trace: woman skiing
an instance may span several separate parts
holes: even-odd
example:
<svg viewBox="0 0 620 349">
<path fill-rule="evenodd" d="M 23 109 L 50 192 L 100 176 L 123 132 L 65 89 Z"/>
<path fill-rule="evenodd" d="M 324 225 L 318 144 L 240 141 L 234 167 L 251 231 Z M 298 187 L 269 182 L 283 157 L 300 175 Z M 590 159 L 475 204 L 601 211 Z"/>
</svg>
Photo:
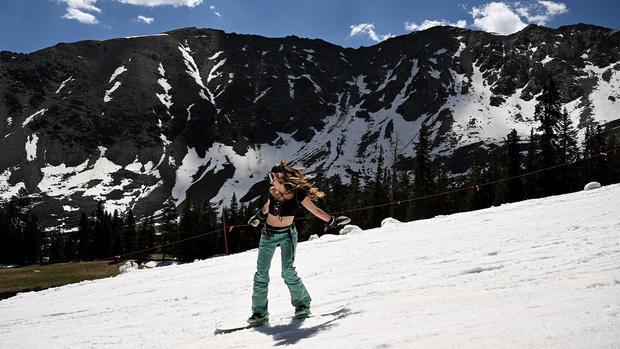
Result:
<svg viewBox="0 0 620 349">
<path fill-rule="evenodd" d="M 269 272 L 271 261 L 277 246 L 281 247 L 282 271 L 282 276 L 290 292 L 292 304 L 295 308 L 295 317 L 302 318 L 310 315 L 310 306 L 311 298 L 296 271 L 294 265 L 295 252 L 298 239 L 298 235 L 294 222 L 294 217 L 297 209 L 300 204 L 317 217 L 325 222 L 325 230 L 349 223 L 350 219 L 344 216 L 336 217 L 329 215 L 315 205 L 312 201 L 326 195 L 319 191 L 304 180 L 304 175 L 299 169 L 286 166 L 286 161 L 282 160 L 279 164 L 276 164 L 268 174 L 269 180 L 272 185 L 269 190 L 269 198 L 263 207 L 247 222 L 256 228 L 260 223 L 265 223 L 261 231 L 257 263 L 257 270 L 254 276 L 252 302 L 252 316 L 247 320 L 250 325 L 257 326 L 264 324 L 268 319 L 268 295 Z"/>
</svg>

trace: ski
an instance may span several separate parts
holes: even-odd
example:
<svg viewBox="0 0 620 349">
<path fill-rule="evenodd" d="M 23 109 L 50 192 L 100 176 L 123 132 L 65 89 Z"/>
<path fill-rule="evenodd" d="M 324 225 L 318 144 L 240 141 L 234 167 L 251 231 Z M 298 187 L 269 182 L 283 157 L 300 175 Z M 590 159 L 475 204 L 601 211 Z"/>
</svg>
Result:
<svg viewBox="0 0 620 349">
<path fill-rule="evenodd" d="M 263 325 L 253 325 L 247 324 L 243 326 L 234 327 L 218 328 L 217 327 L 214 331 L 215 336 L 216 335 L 220 334 L 224 334 L 238 331 L 252 328 L 261 326 Z"/>
<path fill-rule="evenodd" d="M 325 309 L 327 307 L 321 307 L 307 316 L 301 317 L 296 317 L 295 315 L 289 316 L 280 317 L 278 320 L 288 319 L 303 320 L 307 318 L 329 316 L 340 315 L 340 314 L 348 312 L 347 304 L 343 304 L 336 307 Z M 255 325 L 246 324 L 239 326 L 221 327 L 215 328 L 214 333 L 216 335 L 221 334 L 225 334 L 234 332 L 253 328 L 261 326 L 265 324 Z"/>
<path fill-rule="evenodd" d="M 315 312 L 311 312 L 309 315 L 301 316 L 295 316 L 295 315 L 287 317 L 285 318 L 291 319 L 295 319 L 302 320 L 307 318 L 327 316 L 334 315 L 338 315 L 344 313 L 348 311 L 347 304 L 342 304 L 337 307 L 325 310 L 319 310 Z"/>
</svg>

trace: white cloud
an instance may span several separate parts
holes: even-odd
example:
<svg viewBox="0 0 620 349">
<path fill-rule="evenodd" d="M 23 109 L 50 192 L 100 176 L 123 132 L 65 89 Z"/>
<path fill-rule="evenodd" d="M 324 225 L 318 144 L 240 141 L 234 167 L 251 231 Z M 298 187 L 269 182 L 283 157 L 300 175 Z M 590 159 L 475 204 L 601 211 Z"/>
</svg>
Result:
<svg viewBox="0 0 620 349">
<path fill-rule="evenodd" d="M 68 8 L 66 14 L 62 16 L 62 18 L 79 20 L 78 21 L 85 24 L 97 24 L 98 20 L 91 14 L 82 11 L 76 8 Z"/>
<path fill-rule="evenodd" d="M 59 2 L 68 4 L 67 5 L 68 9 L 79 9 L 88 11 L 92 11 L 100 13 L 101 11 L 100 9 L 93 5 L 95 5 L 97 1 L 98 0 L 56 0 Z"/>
<path fill-rule="evenodd" d="M 88 24 L 95 24 L 99 23 L 96 17 L 92 14 L 83 11 L 89 11 L 94 12 L 101 13 L 101 9 L 95 6 L 97 0 L 57 0 L 57 2 L 66 4 L 67 8 L 66 13 L 61 17 L 67 19 L 75 19 L 81 23 Z"/>
<path fill-rule="evenodd" d="M 139 22 L 142 22 L 147 24 L 151 24 L 154 20 L 155 19 L 151 17 L 147 17 L 140 15 L 139 15 L 136 20 Z"/>
<path fill-rule="evenodd" d="M 507 4 L 500 2 L 492 2 L 485 5 L 480 8 L 476 7 L 472 8 L 471 14 L 474 19 L 473 26 L 489 32 L 494 32 L 505 35 L 514 33 L 523 29 L 526 25 L 521 19 Z"/>
<path fill-rule="evenodd" d="M 503 2 L 491 2 L 486 4 L 481 7 L 473 7 L 470 13 L 474 19 L 473 26 L 486 31 L 494 32 L 505 35 L 514 33 L 522 29 L 529 23 L 534 23 L 540 25 L 545 25 L 554 16 L 569 12 L 567 6 L 563 3 L 541 0 L 539 0 L 535 3 L 525 3 L 517 2 L 513 5 Z"/>
<path fill-rule="evenodd" d="M 216 9 L 214 5 L 212 5 L 209 7 L 212 12 L 217 16 L 221 18 L 222 17 L 221 12 L 220 14 L 217 10 L 216 12 Z"/>
<path fill-rule="evenodd" d="M 451 26 L 455 27 L 464 28 L 467 24 L 466 20 L 460 20 L 455 23 L 452 23 L 442 19 L 441 21 L 435 20 L 424 20 L 423 24 L 418 25 L 413 22 L 405 22 L 405 26 L 406 30 L 410 31 L 414 31 L 425 30 L 437 26 Z"/>
<path fill-rule="evenodd" d="M 204 0 L 116 0 L 117 2 L 139 6 L 153 7 L 170 5 L 171 6 L 178 7 L 182 6 L 193 7 L 200 5 Z"/>
<path fill-rule="evenodd" d="M 380 42 L 395 36 L 391 34 L 381 35 L 376 34 L 374 24 L 364 23 L 363 24 L 353 25 L 350 26 L 351 31 L 349 35 L 351 37 L 358 35 L 362 35 L 367 34 L 373 41 Z"/>
<path fill-rule="evenodd" d="M 552 1 L 543 1 L 539 0 L 538 3 L 542 5 L 546 8 L 547 14 L 552 16 L 554 15 L 563 14 L 568 12 L 568 9 L 564 3 L 556 3 Z"/>
</svg>

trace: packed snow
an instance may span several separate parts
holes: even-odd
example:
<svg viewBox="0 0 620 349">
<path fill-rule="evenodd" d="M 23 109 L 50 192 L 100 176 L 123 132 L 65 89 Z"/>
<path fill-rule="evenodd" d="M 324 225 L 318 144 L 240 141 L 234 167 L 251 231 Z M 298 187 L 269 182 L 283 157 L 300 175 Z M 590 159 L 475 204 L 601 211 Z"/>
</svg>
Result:
<svg viewBox="0 0 620 349">
<path fill-rule="evenodd" d="M 280 277 L 280 258 L 274 257 L 271 270 L 270 302 L 271 322 L 265 326 L 216 336 L 212 332 L 218 324 L 233 322 L 242 325 L 250 313 L 252 281 L 258 250 L 179 265 L 137 270 L 107 279 L 83 282 L 38 292 L 23 293 L 0 302 L 0 345 L 7 348 L 114 347 L 137 348 L 267 348 L 288 345 L 310 348 L 617 348 L 620 344 L 620 241 L 620 184 L 597 189 L 406 223 L 387 218 L 380 228 L 362 230 L 352 225 L 345 227 L 346 235 L 327 235 L 298 245 L 296 261 L 297 270 L 313 298 L 313 308 L 347 303 L 349 311 L 336 316 L 315 317 L 300 321 L 287 318 L 293 312 L 287 289 Z"/>
</svg>

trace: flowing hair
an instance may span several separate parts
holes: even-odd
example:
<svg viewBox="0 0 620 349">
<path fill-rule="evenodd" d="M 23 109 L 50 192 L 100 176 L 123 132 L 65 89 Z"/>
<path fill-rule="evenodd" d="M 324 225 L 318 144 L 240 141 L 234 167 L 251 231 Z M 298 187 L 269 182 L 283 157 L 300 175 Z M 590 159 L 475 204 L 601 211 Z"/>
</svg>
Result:
<svg viewBox="0 0 620 349">
<path fill-rule="evenodd" d="M 305 181 L 305 177 L 301 170 L 297 168 L 287 166 L 285 160 L 281 160 L 280 163 L 273 166 L 271 172 L 276 172 L 285 173 L 289 175 L 278 179 L 285 187 L 289 191 L 294 192 L 301 190 L 305 191 L 307 195 L 310 199 L 314 201 L 324 197 L 326 194 L 313 187 L 309 183 Z"/>
</svg>

